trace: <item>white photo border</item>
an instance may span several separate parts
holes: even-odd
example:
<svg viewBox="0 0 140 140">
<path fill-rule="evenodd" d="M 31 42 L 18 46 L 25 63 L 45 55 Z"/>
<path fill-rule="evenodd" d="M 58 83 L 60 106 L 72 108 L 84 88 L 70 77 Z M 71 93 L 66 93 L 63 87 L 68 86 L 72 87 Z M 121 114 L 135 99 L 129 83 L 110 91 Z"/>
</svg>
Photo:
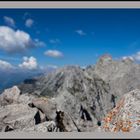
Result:
<svg viewBox="0 0 140 140">
<path fill-rule="evenodd" d="M 53 2 L 49 1 L 0 1 L 0 9 L 9 9 L 7 8 L 14 9 L 23 9 L 27 8 L 32 9 L 50 8 L 48 9 L 55 8 L 61 8 L 59 9 L 66 8 L 77 8 L 75 9 L 82 8 L 86 9 L 91 8 L 112 8 L 110 9 L 119 8 L 126 8 L 128 9 L 133 8 L 131 9 L 138 8 L 139 10 L 140 6 L 140 1 L 86 1 L 51 1 Z M 93 138 L 100 139 L 109 139 L 107 138 L 115 139 L 120 138 L 120 139 L 124 138 L 131 139 L 136 138 L 134 139 L 140 138 L 140 134 L 139 132 L 131 133 L 109 133 L 85 132 L 81 132 L 77 133 L 73 132 L 67 133 L 69 132 L 57 133 L 38 133 L 34 132 L 30 133 L 17 132 L 19 133 L 13 132 L 7 132 L 5 133 L 1 132 L 0 134 L 0 138 L 3 139 L 30 139 L 37 139 L 41 138 L 45 139 L 49 139 L 53 138 L 58 139 L 63 139 L 67 138 L 72 139 L 78 138 L 76 139 L 95 139 Z"/>
</svg>

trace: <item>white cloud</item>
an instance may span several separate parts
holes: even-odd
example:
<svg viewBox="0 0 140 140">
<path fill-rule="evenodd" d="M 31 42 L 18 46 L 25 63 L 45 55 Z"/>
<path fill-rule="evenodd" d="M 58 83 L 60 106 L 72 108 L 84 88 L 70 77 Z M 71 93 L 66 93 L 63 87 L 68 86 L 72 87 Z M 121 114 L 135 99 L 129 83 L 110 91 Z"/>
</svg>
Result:
<svg viewBox="0 0 140 140">
<path fill-rule="evenodd" d="M 63 53 L 57 50 L 49 50 L 44 53 L 44 54 L 50 57 L 59 58 L 59 57 L 63 57 Z"/>
<path fill-rule="evenodd" d="M 50 42 L 52 44 L 59 44 L 60 42 L 60 40 L 58 39 L 50 39 L 49 43 Z"/>
<path fill-rule="evenodd" d="M 79 29 L 79 30 L 74 31 L 81 36 L 85 36 L 86 34 L 83 30 Z"/>
<path fill-rule="evenodd" d="M 41 41 L 38 39 L 34 39 L 34 46 L 39 47 L 37 46 L 42 46 L 40 47 L 45 46 L 47 45 L 42 41 Z"/>
<path fill-rule="evenodd" d="M 133 61 L 134 61 L 134 58 L 131 56 L 123 56 L 122 59 L 124 60 L 129 59 Z"/>
<path fill-rule="evenodd" d="M 25 26 L 29 28 L 32 27 L 33 23 L 34 25 L 34 20 L 32 19 L 27 19 L 25 22 Z"/>
<path fill-rule="evenodd" d="M 123 56 L 122 59 L 124 60 L 129 59 L 133 61 L 136 60 L 136 61 L 140 61 L 140 51 L 136 52 L 138 53 L 128 56 Z"/>
<path fill-rule="evenodd" d="M 24 32 L 19 30 L 15 31 L 12 29 L 8 27 L 4 26 L 0 26 L 0 48 L 4 50 L 9 52 L 16 51 L 21 49 L 21 50 L 25 49 L 30 46 L 31 42 L 32 42 L 29 34 L 28 34 Z"/>
<path fill-rule="evenodd" d="M 13 53 L 17 52 L 15 53 L 19 52 L 24 51 L 29 48 L 34 47 L 41 45 L 40 43 L 42 43 L 38 40 L 33 40 L 28 33 L 25 32 L 20 30 L 16 30 L 16 31 L 9 27 L 5 26 L 0 26 L 0 49 L 1 49 L 7 52 L 13 52 Z"/>
<path fill-rule="evenodd" d="M 4 16 L 4 20 L 7 25 L 13 27 L 15 27 L 15 23 L 14 19 L 10 17 Z"/>
<path fill-rule="evenodd" d="M 24 63 L 20 64 L 19 65 L 20 68 L 32 70 L 37 69 L 38 65 L 36 58 L 32 56 L 30 57 L 25 57 L 27 56 L 23 57 L 23 62 Z"/>
<path fill-rule="evenodd" d="M 9 63 L 9 62 L 1 60 L 0 61 L 0 69 L 5 70 L 13 69 L 15 67 L 13 66 Z"/>
<path fill-rule="evenodd" d="M 140 51 L 138 52 L 134 55 L 133 56 L 134 59 L 138 61 L 140 61 Z"/>
</svg>

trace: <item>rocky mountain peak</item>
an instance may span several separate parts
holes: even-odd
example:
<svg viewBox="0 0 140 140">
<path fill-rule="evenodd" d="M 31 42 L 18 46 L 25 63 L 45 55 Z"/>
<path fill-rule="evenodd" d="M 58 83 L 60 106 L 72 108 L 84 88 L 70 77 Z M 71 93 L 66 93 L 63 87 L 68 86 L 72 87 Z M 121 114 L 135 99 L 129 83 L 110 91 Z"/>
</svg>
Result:
<svg viewBox="0 0 140 140">
<path fill-rule="evenodd" d="M 96 63 L 99 64 L 104 65 L 109 63 L 112 62 L 112 56 L 109 54 L 105 54 L 100 57 L 98 62 Z"/>
</svg>

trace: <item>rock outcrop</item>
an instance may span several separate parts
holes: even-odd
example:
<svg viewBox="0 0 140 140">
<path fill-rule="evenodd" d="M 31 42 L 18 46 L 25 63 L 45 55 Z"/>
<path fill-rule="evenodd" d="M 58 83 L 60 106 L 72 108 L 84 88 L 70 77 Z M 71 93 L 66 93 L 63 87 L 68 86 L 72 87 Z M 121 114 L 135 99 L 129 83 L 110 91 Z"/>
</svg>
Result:
<svg viewBox="0 0 140 140">
<path fill-rule="evenodd" d="M 30 108 L 29 106 L 24 104 L 25 105 L 21 104 L 11 104 L 13 105 L 8 105 L 4 107 L 1 107 L 0 110 L 0 131 L 4 131 L 5 132 L 9 130 L 10 128 L 11 130 L 12 131 L 17 129 L 21 131 L 26 128 L 29 128 L 35 125 L 35 118 L 34 118 L 37 113 L 37 109 L 33 108 L 35 109 Z"/>
<path fill-rule="evenodd" d="M 26 94 L 28 93 L 22 94 L 22 92 L 18 89 L 19 88 L 15 86 L 11 88 L 4 91 L 1 95 L 1 99 L 3 102 L 1 103 L 0 112 L 0 132 L 4 132 L 13 131 L 18 132 L 23 131 L 28 132 L 32 131 L 43 132 L 65 132 L 78 131 L 72 120 L 69 115 L 61 111 L 58 111 L 57 108 L 54 98 L 39 97 L 31 94 Z"/>
<path fill-rule="evenodd" d="M 44 122 L 34 126 L 27 129 L 22 130 L 25 132 L 42 132 L 40 133 L 44 132 L 42 133 L 47 132 L 57 132 L 56 129 L 56 125 L 54 121 L 46 121 L 48 122 Z M 16 130 L 13 131 L 18 132 Z"/>
<path fill-rule="evenodd" d="M 109 55 L 104 55 L 98 60 L 96 66 L 95 64 L 94 70 L 92 67 L 89 71 L 92 73 L 95 73 L 101 77 L 105 82 L 109 83 L 111 92 L 113 94 L 117 97 L 116 100 L 119 100 L 123 95 L 124 94 L 131 91 L 135 89 L 140 89 L 140 65 L 132 60 L 133 59 L 128 58 L 120 60 L 113 60 L 111 56 Z"/>
<path fill-rule="evenodd" d="M 116 107 L 108 113 L 106 117 L 103 119 L 102 124 L 102 130 L 108 132 L 131 132 L 140 131 L 140 90 L 136 89 L 124 95 L 121 100 L 117 103 Z"/>
<path fill-rule="evenodd" d="M 45 98 L 41 97 L 43 98 L 37 98 L 32 100 L 31 104 L 29 104 L 31 108 L 32 106 L 34 109 L 34 107 L 41 111 L 41 112 L 45 114 L 46 120 L 50 121 L 55 119 L 56 115 L 57 108 L 56 105 L 55 101 L 52 99 Z"/>
<path fill-rule="evenodd" d="M 21 92 L 17 86 L 14 86 L 14 87 L 7 89 L 0 95 L 0 105 L 2 106 L 14 103 L 16 103 L 20 95 L 20 91 Z"/>
</svg>

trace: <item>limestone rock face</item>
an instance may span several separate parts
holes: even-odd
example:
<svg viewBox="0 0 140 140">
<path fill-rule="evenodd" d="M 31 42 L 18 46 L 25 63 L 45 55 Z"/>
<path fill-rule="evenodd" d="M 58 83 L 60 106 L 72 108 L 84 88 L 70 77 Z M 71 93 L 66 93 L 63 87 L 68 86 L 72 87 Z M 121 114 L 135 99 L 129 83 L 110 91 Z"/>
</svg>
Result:
<svg viewBox="0 0 140 140">
<path fill-rule="evenodd" d="M 44 97 L 41 98 L 33 99 L 32 102 L 33 107 L 35 107 L 45 114 L 46 119 L 49 120 L 54 120 L 56 116 L 56 110 L 57 110 L 55 101 L 51 100 L 53 99 L 42 98 Z"/>
<path fill-rule="evenodd" d="M 140 131 L 140 90 L 136 89 L 124 95 L 121 100 L 117 103 L 116 107 L 108 113 L 106 117 L 103 119 L 102 124 L 102 130 L 109 132 L 131 132 Z"/>
<path fill-rule="evenodd" d="M 102 119 L 109 110 L 112 109 L 114 103 L 112 102 L 111 98 L 110 87 L 108 83 L 107 83 L 103 80 L 96 74 L 91 74 L 89 73 L 85 70 L 77 66 L 68 66 L 61 68 L 46 76 L 39 77 L 37 81 L 36 82 L 36 88 L 34 88 L 34 92 L 41 96 L 43 96 L 46 98 L 53 98 L 56 104 L 55 107 L 56 105 L 57 110 L 60 110 L 72 117 L 74 122 L 77 127 L 81 127 L 81 130 L 82 131 L 87 131 L 84 129 L 82 129 L 83 125 L 84 124 L 90 127 L 97 125 L 97 122 L 102 120 Z M 52 108 L 54 108 L 52 103 L 47 103 L 47 101 L 46 101 L 38 99 L 35 101 L 33 101 L 34 106 L 36 106 L 39 110 L 39 108 L 45 112 L 46 116 L 50 116 L 49 117 L 49 120 L 55 117 L 51 117 L 50 118 L 51 112 L 56 109 L 50 109 L 52 104 Z M 22 86 L 19 86 L 23 93 L 24 92 L 23 88 L 24 86 L 25 89 L 26 85 Z M 86 121 L 91 122 L 91 123 L 85 123 Z M 54 114 L 53 116 L 57 114 L 53 113 Z M 88 125 L 92 124 L 92 126 Z"/>
<path fill-rule="evenodd" d="M 20 95 L 20 91 L 21 92 L 17 86 L 14 86 L 14 87 L 7 89 L 5 89 L 5 90 L 0 96 L 1 103 L 0 104 L 3 105 L 11 104 L 17 102 L 18 99 Z"/>
<path fill-rule="evenodd" d="M 94 68 L 94 69 L 92 68 L 89 70 L 91 73 L 95 73 L 101 77 L 105 82 L 109 83 L 111 92 L 113 94 L 116 96 L 117 96 L 117 100 L 121 98 L 123 95 L 124 94 L 131 91 L 135 89 L 140 89 L 140 66 L 139 64 L 134 62 L 132 59 L 128 58 L 127 58 L 120 60 L 113 60 L 110 55 L 103 55 L 98 61 Z"/>
<path fill-rule="evenodd" d="M 25 93 L 26 94 L 21 94 L 18 99 L 17 102 L 19 103 L 26 104 L 33 103 L 31 102 L 39 97 L 36 96 L 31 94 Z"/>
<path fill-rule="evenodd" d="M 23 129 L 23 132 L 33 132 L 31 131 L 35 132 L 39 132 L 43 133 L 48 132 L 56 132 L 56 125 L 54 121 L 46 121 L 48 122 L 44 122 L 37 125 L 33 125 L 35 126 L 29 128 Z M 19 132 L 19 130 L 14 130 L 14 132 Z"/>
<path fill-rule="evenodd" d="M 31 127 L 35 125 L 35 118 L 34 118 L 37 112 L 37 109 L 35 108 L 33 109 L 29 107 L 30 106 L 23 104 L 25 105 L 21 104 L 11 104 L 13 105 L 8 105 L 0 108 L 0 131 L 8 131 L 8 127 L 9 128 L 13 130 L 16 130 L 17 129 L 21 131 L 26 128 L 27 128 Z"/>
</svg>

